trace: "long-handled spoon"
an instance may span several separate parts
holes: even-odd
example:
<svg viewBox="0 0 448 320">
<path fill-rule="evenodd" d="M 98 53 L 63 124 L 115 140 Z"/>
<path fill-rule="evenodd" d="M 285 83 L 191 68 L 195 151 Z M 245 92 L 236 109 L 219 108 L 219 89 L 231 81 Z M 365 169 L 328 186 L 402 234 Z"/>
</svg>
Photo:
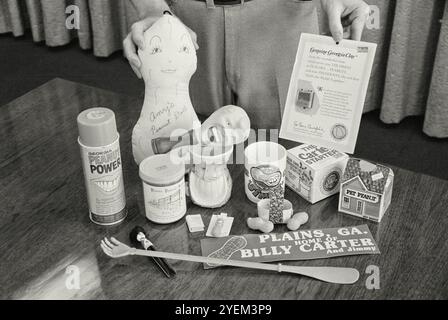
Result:
<svg viewBox="0 0 448 320">
<path fill-rule="evenodd" d="M 354 284 L 359 278 L 359 274 L 358 270 L 351 268 L 329 267 L 307 267 L 291 266 L 279 264 L 276 265 L 272 264 L 233 260 L 229 260 L 207 257 L 155 251 L 148 251 L 129 247 L 112 237 L 110 241 L 106 238 L 101 241 L 101 247 L 105 254 L 113 258 L 117 258 L 132 255 L 146 256 L 188 261 L 218 265 L 222 265 L 246 268 L 258 269 L 298 274 L 331 283 L 344 284 Z"/>
</svg>

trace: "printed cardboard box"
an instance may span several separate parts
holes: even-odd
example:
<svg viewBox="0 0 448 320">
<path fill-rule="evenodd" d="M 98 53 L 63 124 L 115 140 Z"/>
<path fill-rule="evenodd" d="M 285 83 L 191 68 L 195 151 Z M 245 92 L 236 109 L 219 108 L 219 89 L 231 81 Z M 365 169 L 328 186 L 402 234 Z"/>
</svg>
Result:
<svg viewBox="0 0 448 320">
<path fill-rule="evenodd" d="M 288 150 L 286 176 L 286 185 L 308 201 L 313 204 L 339 192 L 340 183 L 345 166 L 349 156 L 339 151 L 313 145 L 304 144 L 295 148 Z"/>
<path fill-rule="evenodd" d="M 390 205 L 392 193 L 394 176 L 392 169 L 379 164 L 374 164 L 360 159 L 350 158 L 347 163 L 341 183 L 340 190 L 339 207 L 339 211 L 378 222 L 380 221 Z"/>
</svg>

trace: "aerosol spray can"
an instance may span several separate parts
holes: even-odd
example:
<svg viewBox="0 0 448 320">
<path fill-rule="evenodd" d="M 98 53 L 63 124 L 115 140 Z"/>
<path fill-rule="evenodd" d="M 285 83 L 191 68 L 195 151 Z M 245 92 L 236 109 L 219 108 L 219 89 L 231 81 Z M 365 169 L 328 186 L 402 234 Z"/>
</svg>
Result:
<svg viewBox="0 0 448 320">
<path fill-rule="evenodd" d="M 124 220 L 127 214 L 122 169 L 122 162 L 119 143 L 119 135 L 117 131 L 115 116 L 113 111 L 106 108 L 99 107 L 89 109 L 84 111 L 79 114 L 77 119 L 79 132 L 78 142 L 80 146 L 90 217 L 91 221 L 100 225 L 112 225 L 117 224 Z"/>
</svg>

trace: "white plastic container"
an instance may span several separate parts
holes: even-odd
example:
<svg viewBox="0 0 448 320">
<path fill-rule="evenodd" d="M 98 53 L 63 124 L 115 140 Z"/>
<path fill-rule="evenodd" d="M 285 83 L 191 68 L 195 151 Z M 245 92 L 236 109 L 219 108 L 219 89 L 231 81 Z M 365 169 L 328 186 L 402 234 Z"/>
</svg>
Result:
<svg viewBox="0 0 448 320">
<path fill-rule="evenodd" d="M 169 154 L 163 155 L 155 155 L 147 158 L 140 163 L 139 170 L 139 174 L 143 184 L 143 188 L 146 217 L 153 222 L 161 224 L 167 224 L 175 222 L 183 218 L 187 210 L 186 206 L 185 183 L 185 166 L 183 163 L 175 164 L 170 160 Z"/>
<path fill-rule="evenodd" d="M 245 150 L 245 192 L 249 200 L 256 203 L 263 199 L 268 199 L 270 192 L 275 192 L 277 196 L 283 197 L 285 189 L 285 174 L 287 153 L 285 148 L 277 143 L 266 141 L 260 141 L 249 145 Z"/>
<path fill-rule="evenodd" d="M 125 219 L 127 213 L 122 170 L 122 163 L 119 142 L 119 136 L 116 126 L 115 116 L 112 110 L 105 108 L 91 108 L 80 113 L 77 118 L 79 133 L 78 141 L 80 148 L 89 208 L 89 213 L 91 221 L 100 225 L 113 225 L 119 223 Z"/>
</svg>

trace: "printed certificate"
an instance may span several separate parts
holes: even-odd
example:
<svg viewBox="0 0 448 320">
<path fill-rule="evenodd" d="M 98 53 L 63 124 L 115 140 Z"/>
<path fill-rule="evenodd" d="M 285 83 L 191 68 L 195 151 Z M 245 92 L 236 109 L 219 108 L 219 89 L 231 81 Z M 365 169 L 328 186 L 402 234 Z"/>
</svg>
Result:
<svg viewBox="0 0 448 320">
<path fill-rule="evenodd" d="M 376 44 L 349 40 L 343 40 L 338 46 L 331 37 L 309 34 L 302 34 L 301 36 L 287 97 L 280 132 L 280 137 L 286 139 L 304 143 L 322 146 L 349 153 L 354 152 L 367 89 L 376 50 Z"/>
</svg>

